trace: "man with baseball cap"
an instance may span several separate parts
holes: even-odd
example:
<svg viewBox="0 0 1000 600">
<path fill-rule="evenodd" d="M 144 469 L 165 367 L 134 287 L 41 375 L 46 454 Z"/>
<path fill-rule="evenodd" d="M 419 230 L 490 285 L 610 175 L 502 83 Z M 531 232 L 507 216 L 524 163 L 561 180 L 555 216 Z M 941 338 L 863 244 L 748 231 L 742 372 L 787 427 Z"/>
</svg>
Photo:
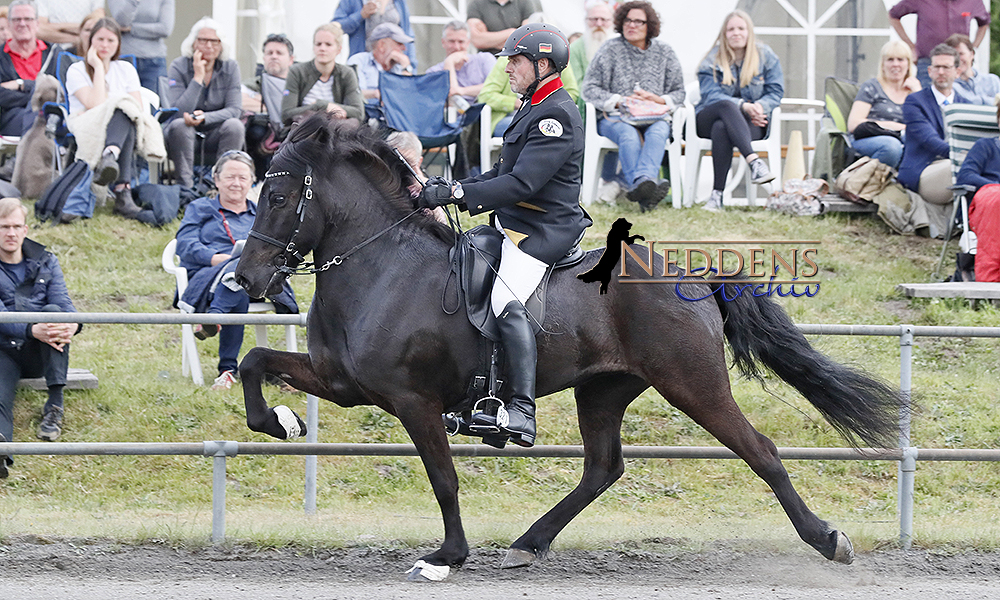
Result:
<svg viewBox="0 0 1000 600">
<path fill-rule="evenodd" d="M 346 63 L 356 67 L 360 88 L 367 104 L 377 104 L 380 97 L 378 87 L 380 73 L 387 72 L 403 75 L 414 75 L 414 69 L 409 57 L 406 53 L 406 44 L 412 42 L 413 38 L 405 34 L 399 26 L 392 23 L 381 23 L 372 31 L 370 39 L 372 51 L 353 54 Z"/>
<path fill-rule="evenodd" d="M 419 207 L 433 207 L 454 203 L 472 215 L 492 211 L 491 221 L 504 237 L 499 270 L 491 295 L 491 306 L 496 318 L 507 365 L 505 386 L 510 396 L 496 414 L 474 413 L 471 423 L 459 424 L 459 432 L 501 434 L 520 446 L 531 447 L 536 439 L 535 408 L 536 346 L 535 333 L 539 326 L 524 307 L 549 268 L 573 248 L 592 221 L 579 204 L 584 137 L 582 119 L 574 101 L 563 87 L 560 73 L 569 62 L 568 42 L 558 28 L 542 23 L 530 23 L 512 32 L 499 55 L 510 57 L 506 69 L 512 91 L 522 96 L 523 102 L 505 133 L 499 161 L 485 174 L 455 182 L 432 177 L 417 200 Z"/>
</svg>

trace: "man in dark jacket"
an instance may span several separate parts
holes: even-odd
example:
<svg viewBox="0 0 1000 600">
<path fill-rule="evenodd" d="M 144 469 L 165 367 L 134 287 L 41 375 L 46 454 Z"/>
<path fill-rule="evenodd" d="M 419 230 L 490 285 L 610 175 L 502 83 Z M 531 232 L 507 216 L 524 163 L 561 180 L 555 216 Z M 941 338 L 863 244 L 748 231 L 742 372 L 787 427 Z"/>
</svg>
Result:
<svg viewBox="0 0 1000 600">
<path fill-rule="evenodd" d="M 13 436 L 13 406 L 18 380 L 22 377 L 45 377 L 48 388 L 48 397 L 37 436 L 41 439 L 53 441 L 60 436 L 63 413 L 63 389 L 66 383 L 70 339 L 82 328 L 74 323 L 0 323 L 0 435 L 0 441 L 10 441 Z M 69 297 L 57 258 L 42 245 L 27 238 L 26 209 L 18 198 L 0 199 L 0 310 L 23 312 L 76 312 Z M 7 477 L 7 465 L 12 462 L 8 457 L 0 455 L 0 478 Z"/>
<path fill-rule="evenodd" d="M 458 182 L 433 181 L 426 186 L 418 200 L 425 207 L 457 202 L 472 215 L 492 211 L 493 223 L 504 235 L 499 273 L 491 295 L 492 310 L 496 316 L 508 367 L 507 378 L 511 392 L 510 403 L 494 417 L 481 412 L 473 416 L 473 426 L 495 426 L 513 442 L 529 448 L 534 443 L 536 428 L 534 414 L 536 347 L 533 327 L 524 305 L 551 265 L 568 253 L 592 222 L 579 204 L 584 135 L 581 117 L 574 101 L 562 86 L 560 72 L 569 64 L 568 42 L 559 30 L 551 25 L 532 23 L 513 31 L 499 55 L 510 57 L 506 69 L 512 90 L 525 100 L 505 133 L 499 161 L 489 172 Z"/>
<path fill-rule="evenodd" d="M 9 19 L 11 38 L 4 43 L 0 58 L 0 135 L 20 136 L 29 129 L 34 119 L 30 106 L 30 99 L 34 89 L 34 81 L 41 71 L 56 76 L 58 54 L 62 51 L 56 46 L 50 46 L 37 38 L 38 23 L 36 9 L 29 0 L 16 0 L 9 6 Z"/>
</svg>

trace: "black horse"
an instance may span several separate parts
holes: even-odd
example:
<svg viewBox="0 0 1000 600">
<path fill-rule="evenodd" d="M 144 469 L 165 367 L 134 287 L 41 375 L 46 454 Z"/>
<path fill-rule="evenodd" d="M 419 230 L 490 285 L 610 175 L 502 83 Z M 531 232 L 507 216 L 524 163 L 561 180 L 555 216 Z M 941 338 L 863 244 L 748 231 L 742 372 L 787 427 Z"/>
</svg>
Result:
<svg viewBox="0 0 1000 600">
<path fill-rule="evenodd" d="M 240 260 L 236 278 L 254 298 L 272 293 L 311 250 L 318 284 L 308 318 L 308 354 L 290 353 L 263 348 L 251 349 L 240 366 L 249 428 L 282 439 L 304 434 L 305 424 L 287 407 L 268 408 L 260 387 L 265 373 L 273 374 L 297 388 L 344 406 L 375 405 L 399 418 L 419 452 L 443 514 L 445 537 L 440 549 L 422 558 L 424 566 L 461 566 L 469 552 L 459 513 L 458 482 L 440 414 L 463 400 L 470 377 L 478 367 L 480 337 L 461 311 L 449 315 L 442 309 L 454 232 L 413 208 L 406 188 L 414 179 L 388 147 L 367 129 L 339 125 L 318 115 L 302 123 L 277 152 L 261 191 L 257 220 Z M 885 384 L 836 363 L 814 350 L 778 305 L 746 293 L 731 301 L 722 300 L 722 282 L 692 283 L 686 297 L 707 297 L 695 303 L 680 299 L 668 285 L 611 285 L 605 296 L 575 277 L 595 265 L 601 253 L 592 250 L 582 264 L 553 273 L 543 331 L 538 338 L 538 397 L 573 387 L 585 454 L 583 477 L 578 486 L 511 545 L 502 567 L 524 566 L 545 555 L 558 532 L 624 473 L 620 429 L 627 406 L 650 385 L 739 456 L 771 487 L 801 538 L 828 559 L 850 564 L 854 553 L 848 538 L 811 513 L 793 487 L 771 441 L 751 427 L 732 398 L 724 348 L 727 339 L 742 374 L 760 378 L 760 362 L 802 393 L 849 442 L 881 446 L 895 441 L 901 395 Z"/>
</svg>

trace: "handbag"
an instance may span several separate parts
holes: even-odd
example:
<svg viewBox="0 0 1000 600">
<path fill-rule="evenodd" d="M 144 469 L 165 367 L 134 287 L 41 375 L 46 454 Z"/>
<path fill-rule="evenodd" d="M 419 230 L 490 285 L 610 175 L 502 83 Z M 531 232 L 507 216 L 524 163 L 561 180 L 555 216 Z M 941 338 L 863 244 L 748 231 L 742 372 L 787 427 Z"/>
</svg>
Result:
<svg viewBox="0 0 1000 600">
<path fill-rule="evenodd" d="M 625 98 L 620 102 L 621 121 L 634 126 L 648 125 L 661 120 L 668 120 L 671 115 L 671 111 L 667 105 L 651 101 L 632 98 Z"/>
<path fill-rule="evenodd" d="M 891 136 L 902 141 L 902 136 L 900 131 L 891 130 L 883 127 L 876 122 L 872 121 L 864 121 L 857 126 L 853 133 L 855 139 L 862 139 L 879 136 Z"/>
<path fill-rule="evenodd" d="M 892 168 L 871 157 L 863 156 L 842 171 L 835 183 L 835 189 L 843 197 L 853 202 L 862 203 L 870 201 L 885 189 L 894 178 L 894 172 Z"/>
</svg>

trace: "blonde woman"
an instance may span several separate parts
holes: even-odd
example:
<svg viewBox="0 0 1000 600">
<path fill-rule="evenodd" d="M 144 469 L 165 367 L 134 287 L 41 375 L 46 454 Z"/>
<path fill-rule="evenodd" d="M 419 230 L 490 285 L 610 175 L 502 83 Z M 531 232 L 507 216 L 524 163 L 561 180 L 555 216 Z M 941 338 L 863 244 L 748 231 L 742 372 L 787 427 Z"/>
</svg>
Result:
<svg viewBox="0 0 1000 600">
<path fill-rule="evenodd" d="M 893 40 L 882 46 L 879 74 L 861 85 L 848 117 L 848 131 L 854 135 L 853 149 L 862 155 L 871 157 L 894 168 L 898 168 L 903 154 L 903 138 L 905 131 L 902 107 L 907 95 L 922 88 L 915 75 L 915 65 L 910 47 L 900 40 Z"/>
<path fill-rule="evenodd" d="M 766 134 L 771 113 L 780 103 L 783 96 L 783 73 L 778 57 L 768 46 L 755 40 L 752 20 L 746 12 L 736 9 L 725 18 L 716 43 L 703 60 L 698 71 L 701 99 L 695 110 L 698 136 L 711 139 L 714 173 L 713 191 L 704 207 L 709 210 L 721 210 L 723 192 L 730 167 L 733 147 L 737 148 L 748 163 L 753 184 L 764 184 L 774 179 L 766 164 L 751 148 L 752 140 L 763 139 Z"/>
<path fill-rule="evenodd" d="M 289 70 L 286 80 L 286 92 L 282 99 L 282 119 L 287 126 L 298 118 L 311 112 L 325 111 L 337 118 L 351 118 L 361 120 L 364 115 L 363 100 L 355 70 L 346 65 L 336 63 L 336 58 L 341 50 L 343 31 L 338 22 L 323 23 L 315 30 L 313 38 L 314 60 L 293 65 Z"/>
</svg>

